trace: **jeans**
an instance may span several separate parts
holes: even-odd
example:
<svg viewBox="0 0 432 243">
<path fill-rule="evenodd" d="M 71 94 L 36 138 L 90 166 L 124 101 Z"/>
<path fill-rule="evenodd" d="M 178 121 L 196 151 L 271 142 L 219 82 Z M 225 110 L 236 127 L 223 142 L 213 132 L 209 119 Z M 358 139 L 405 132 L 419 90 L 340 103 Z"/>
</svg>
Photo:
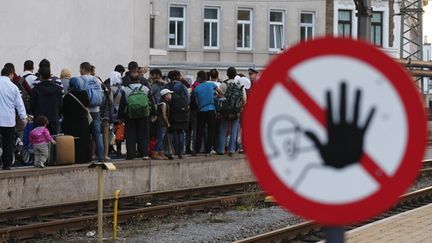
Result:
<svg viewBox="0 0 432 243">
<path fill-rule="evenodd" d="M 105 160 L 104 153 L 104 148 L 102 135 L 101 128 L 101 123 L 100 116 L 99 112 L 93 112 L 89 113 L 91 114 L 93 120 L 90 127 L 92 136 L 94 141 L 95 141 L 97 158 L 100 162 Z"/>
<path fill-rule="evenodd" d="M 14 149 L 14 141 L 15 137 L 14 135 L 15 131 L 15 127 L 0 127 L 0 131 L 2 148 L 2 153 L 1 160 L 3 164 L 3 168 L 6 168 L 12 166 Z"/>
<path fill-rule="evenodd" d="M 161 126 L 158 126 L 157 129 L 157 144 L 155 150 L 157 152 L 161 152 L 163 150 L 164 144 L 164 140 L 166 133 L 166 128 Z"/>
<path fill-rule="evenodd" d="M 196 153 L 200 152 L 202 142 L 204 135 L 205 129 L 206 124 L 207 126 L 208 133 L 207 137 L 207 140 L 205 144 L 205 153 L 209 153 L 211 152 L 215 133 L 216 115 L 215 111 L 208 111 L 206 112 L 198 112 L 197 117 L 197 134 L 196 138 L 195 151 Z"/>
<path fill-rule="evenodd" d="M 169 132 L 170 140 L 172 143 L 175 151 L 177 155 L 182 155 L 184 152 L 185 134 L 186 133 L 182 130 L 174 130 Z"/>
<path fill-rule="evenodd" d="M 226 131 L 229 123 L 231 123 L 231 131 L 229 143 L 228 147 L 228 151 L 232 153 L 236 150 L 237 137 L 240 123 L 238 118 L 234 120 L 230 121 L 227 120 L 222 118 L 221 120 L 220 127 L 219 138 L 217 152 L 220 153 L 224 153 L 225 151 L 225 145 Z"/>
</svg>

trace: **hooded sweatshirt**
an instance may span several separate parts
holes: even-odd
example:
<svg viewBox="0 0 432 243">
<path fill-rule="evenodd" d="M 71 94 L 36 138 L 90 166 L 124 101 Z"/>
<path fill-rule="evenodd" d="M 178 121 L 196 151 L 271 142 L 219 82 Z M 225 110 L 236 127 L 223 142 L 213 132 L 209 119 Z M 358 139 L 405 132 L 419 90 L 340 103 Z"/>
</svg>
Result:
<svg viewBox="0 0 432 243">
<path fill-rule="evenodd" d="M 35 117 L 39 115 L 43 115 L 47 117 L 49 121 L 58 121 L 60 117 L 62 105 L 62 88 L 57 85 L 53 82 L 49 81 L 42 81 L 34 87 L 30 101 L 32 110 Z"/>
</svg>

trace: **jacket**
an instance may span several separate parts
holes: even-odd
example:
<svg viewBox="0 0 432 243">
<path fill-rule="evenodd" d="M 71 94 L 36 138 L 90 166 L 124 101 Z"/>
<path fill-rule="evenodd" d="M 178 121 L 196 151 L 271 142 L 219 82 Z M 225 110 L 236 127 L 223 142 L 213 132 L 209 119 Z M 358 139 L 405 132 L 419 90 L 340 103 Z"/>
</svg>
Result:
<svg viewBox="0 0 432 243">
<path fill-rule="evenodd" d="M 35 86 L 32 93 L 30 101 L 31 110 L 32 110 L 35 117 L 39 115 L 43 115 L 47 117 L 49 121 L 58 121 L 60 117 L 62 110 L 63 101 L 62 94 L 62 88 L 57 85 L 53 82 L 49 81 L 42 81 Z"/>
</svg>

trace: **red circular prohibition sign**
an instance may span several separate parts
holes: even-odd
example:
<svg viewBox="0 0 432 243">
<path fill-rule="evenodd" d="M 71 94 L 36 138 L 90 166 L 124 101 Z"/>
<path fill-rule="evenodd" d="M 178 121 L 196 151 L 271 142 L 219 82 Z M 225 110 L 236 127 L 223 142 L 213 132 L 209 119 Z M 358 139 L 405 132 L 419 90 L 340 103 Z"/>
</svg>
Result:
<svg viewBox="0 0 432 243">
<path fill-rule="evenodd" d="M 375 47 L 365 42 L 339 38 L 327 37 L 329 38 L 318 39 L 300 44 L 279 55 L 267 66 L 249 94 L 248 101 L 242 118 L 243 140 L 249 163 L 255 175 L 265 191 L 274 197 L 279 204 L 294 213 L 322 224 L 331 225 L 341 225 L 354 223 L 368 219 L 390 208 L 407 189 L 417 176 L 420 168 L 426 146 L 427 132 L 426 116 L 420 96 L 413 84 L 413 80 L 403 68 L 389 57 Z M 270 166 L 263 148 L 261 133 L 261 115 L 268 95 L 278 80 L 286 80 L 287 71 L 299 64 L 312 58 L 327 55 L 338 55 L 351 57 L 373 66 L 387 78 L 400 97 L 403 104 L 407 119 L 407 144 L 399 167 L 396 173 L 385 181 L 376 192 L 361 200 L 347 204 L 337 205 L 319 203 L 305 198 L 288 187 L 279 179 Z"/>
</svg>

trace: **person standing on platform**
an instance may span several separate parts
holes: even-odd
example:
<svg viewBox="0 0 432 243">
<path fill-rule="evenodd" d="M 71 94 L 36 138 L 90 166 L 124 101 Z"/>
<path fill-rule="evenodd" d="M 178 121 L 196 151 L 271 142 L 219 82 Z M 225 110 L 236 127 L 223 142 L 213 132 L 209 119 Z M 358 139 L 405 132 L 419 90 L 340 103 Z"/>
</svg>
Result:
<svg viewBox="0 0 432 243">
<path fill-rule="evenodd" d="M 12 83 L 11 80 L 13 78 L 14 74 L 13 70 L 9 68 L 3 68 L 1 72 L 0 83 L 0 132 L 2 148 L 2 157 L 1 155 L 2 169 L 5 170 L 10 170 L 12 165 L 13 159 L 13 155 L 14 137 L 16 122 L 16 111 L 19 117 L 23 124 L 25 124 L 27 116 L 24 104 L 19 90 L 17 86 Z"/>
<path fill-rule="evenodd" d="M 170 160 L 174 159 L 172 155 L 172 144 L 167 132 L 170 127 L 170 123 L 168 118 L 170 111 L 169 104 L 172 98 L 172 94 L 173 92 L 168 89 L 164 89 L 160 91 L 161 99 L 158 105 L 157 120 L 157 143 L 154 155 L 154 159 L 170 159 Z M 166 147 L 167 156 L 166 157 L 163 150 L 164 146 L 164 142 Z"/>
<path fill-rule="evenodd" d="M 76 137 L 75 142 L 75 163 L 87 163 L 91 162 L 91 154 L 90 145 L 91 141 L 90 134 L 90 128 L 88 116 L 89 113 L 88 108 L 90 102 L 86 91 L 81 89 L 81 85 L 79 79 L 76 77 L 72 77 L 69 82 L 69 92 L 64 96 L 63 107 L 63 118 L 62 129 L 63 133 Z"/>
<path fill-rule="evenodd" d="M 114 70 L 110 75 L 110 78 L 106 81 L 109 82 L 109 83 L 112 95 L 113 95 L 112 114 L 112 118 L 114 122 L 114 125 L 116 125 L 120 122 L 118 118 L 119 108 L 121 98 L 122 84 L 122 77 L 125 71 L 124 67 L 121 65 L 117 65 Z M 116 153 L 118 158 L 122 157 L 122 152 L 121 148 L 122 142 L 117 137 L 116 146 Z"/>
<path fill-rule="evenodd" d="M 137 140 L 138 142 L 138 153 L 142 156 L 144 160 L 149 160 L 149 131 L 150 101 L 151 92 L 148 87 L 140 83 L 139 73 L 137 69 L 133 69 L 130 73 L 132 83 L 122 88 L 122 95 L 120 103 L 118 117 L 125 121 L 125 131 L 127 155 L 126 160 L 133 160 L 136 156 Z"/>
<path fill-rule="evenodd" d="M 32 144 L 34 152 L 34 166 L 40 168 L 44 168 L 45 164 L 49 157 L 49 149 L 50 143 L 55 144 L 57 143 L 51 136 L 49 131 L 47 128 L 49 122 L 46 116 L 38 116 L 35 120 L 36 127 L 31 131 L 29 136 L 30 144 Z"/>
<path fill-rule="evenodd" d="M 225 151 L 225 144 L 226 134 L 229 124 L 231 128 L 230 137 L 228 147 L 228 155 L 233 156 L 236 149 L 238 133 L 240 125 L 240 115 L 246 103 L 246 93 L 245 89 L 243 85 L 240 81 L 240 77 L 237 74 L 237 70 L 233 67 L 229 67 L 227 70 L 227 75 L 229 79 L 221 84 L 221 89 L 223 93 L 226 98 L 227 111 L 221 113 L 221 119 L 219 135 L 217 152 L 219 155 L 223 155 Z"/>
<path fill-rule="evenodd" d="M 197 116 L 197 131 L 195 149 L 193 156 L 200 151 L 204 135 L 205 127 L 207 126 L 208 135 L 207 136 L 207 140 L 205 143 L 205 155 L 208 156 L 211 154 L 212 147 L 214 139 L 216 127 L 216 109 L 214 101 L 215 96 L 215 92 L 222 95 L 222 92 L 217 86 L 214 82 L 206 81 L 206 73 L 203 71 L 199 71 L 197 75 L 197 81 L 201 83 L 194 89 L 194 95 L 197 100 L 198 111 Z"/>
<path fill-rule="evenodd" d="M 91 75 L 91 63 L 85 62 L 80 65 L 80 77 L 83 81 L 82 88 L 88 93 L 90 103 L 89 110 L 93 120 L 90 127 L 93 140 L 95 142 L 97 159 L 100 163 L 105 161 L 103 141 L 101 127 L 100 106 L 103 100 L 103 93 L 101 85 L 101 81 L 97 78 Z"/>
<path fill-rule="evenodd" d="M 170 104 L 170 111 L 169 118 L 170 124 L 169 133 L 172 144 L 173 142 L 174 149 L 179 159 L 183 159 L 183 155 L 185 146 L 185 132 L 188 128 L 190 116 L 190 110 L 189 106 L 190 100 L 189 93 L 185 85 L 182 84 L 180 80 L 182 80 L 181 73 L 176 70 L 169 72 L 168 76 L 171 81 L 167 86 L 169 90 L 173 91 L 172 98 Z"/>
<path fill-rule="evenodd" d="M 31 110 L 32 110 L 35 117 L 42 115 L 46 116 L 49 120 L 49 124 L 48 128 L 51 134 L 55 135 L 60 132 L 60 123 L 59 121 L 62 110 L 63 100 L 62 93 L 62 89 L 53 82 L 51 80 L 51 73 L 49 68 L 44 67 L 39 70 L 40 79 L 41 82 L 35 85 L 33 89 L 30 101 Z"/>
</svg>

